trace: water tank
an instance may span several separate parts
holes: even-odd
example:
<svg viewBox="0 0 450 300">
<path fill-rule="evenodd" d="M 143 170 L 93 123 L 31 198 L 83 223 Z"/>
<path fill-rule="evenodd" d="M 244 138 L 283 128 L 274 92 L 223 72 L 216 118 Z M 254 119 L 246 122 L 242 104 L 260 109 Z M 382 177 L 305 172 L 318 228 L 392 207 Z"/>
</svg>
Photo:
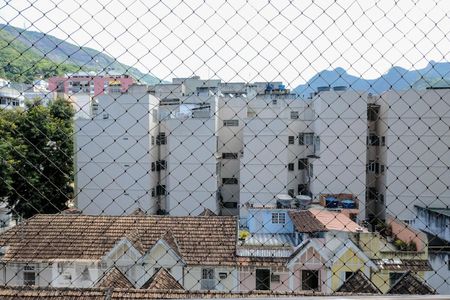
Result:
<svg viewBox="0 0 450 300">
<path fill-rule="evenodd" d="M 330 91 L 330 86 L 319 86 L 321 87 L 317 87 L 317 91 L 318 93 L 328 91 Z"/>
<path fill-rule="evenodd" d="M 293 198 L 290 196 L 286 194 L 280 194 L 276 196 L 277 202 L 277 208 L 291 208 Z"/>
<path fill-rule="evenodd" d="M 334 86 L 333 89 L 335 91 L 345 91 L 347 90 L 347 86 Z"/>
<path fill-rule="evenodd" d="M 309 209 L 307 208 L 311 205 L 312 199 L 310 196 L 304 195 L 297 195 L 296 198 L 299 210 L 300 209 Z"/>
<path fill-rule="evenodd" d="M 334 197 L 326 197 L 325 200 L 325 206 L 328 208 L 338 208 L 338 200 Z"/>
<path fill-rule="evenodd" d="M 355 202 L 355 201 L 350 199 L 346 199 L 342 201 L 341 200 L 342 208 L 352 209 L 356 207 Z"/>
</svg>

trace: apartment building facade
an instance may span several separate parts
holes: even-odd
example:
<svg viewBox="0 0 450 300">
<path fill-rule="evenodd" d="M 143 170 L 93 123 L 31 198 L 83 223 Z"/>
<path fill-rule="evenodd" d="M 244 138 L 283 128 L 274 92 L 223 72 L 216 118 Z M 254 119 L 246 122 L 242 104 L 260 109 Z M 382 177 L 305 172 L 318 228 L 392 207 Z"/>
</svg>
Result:
<svg viewBox="0 0 450 300">
<path fill-rule="evenodd" d="M 158 122 L 151 113 L 159 104 L 158 100 L 148 93 L 147 86 L 136 86 L 131 86 L 127 93 L 111 93 L 97 97 L 92 106 L 92 118 L 78 118 L 75 123 L 76 141 L 75 149 L 76 155 L 75 175 L 77 207 L 85 214 L 100 215 L 120 215 L 127 214 L 138 208 L 150 214 L 155 214 L 159 208 L 158 199 L 151 195 L 152 188 L 158 186 L 158 176 L 152 172 L 152 161 L 156 161 L 158 157 L 158 148 L 152 144 L 152 137 L 156 137 L 159 131 Z"/>
</svg>

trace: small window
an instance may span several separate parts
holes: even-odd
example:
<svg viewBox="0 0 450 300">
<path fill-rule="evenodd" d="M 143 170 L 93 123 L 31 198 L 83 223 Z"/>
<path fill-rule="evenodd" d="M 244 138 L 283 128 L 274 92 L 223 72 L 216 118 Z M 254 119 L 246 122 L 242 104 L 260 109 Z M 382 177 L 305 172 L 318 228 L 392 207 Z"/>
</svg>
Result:
<svg viewBox="0 0 450 300">
<path fill-rule="evenodd" d="M 166 168 L 167 163 L 166 162 L 165 160 L 159 160 L 161 161 L 157 161 L 156 164 L 156 171 L 165 170 Z"/>
<path fill-rule="evenodd" d="M 289 189 L 288 191 L 288 195 L 292 197 L 296 196 L 295 195 L 295 189 Z"/>
<path fill-rule="evenodd" d="M 164 185 L 158 185 L 156 188 L 156 193 L 158 196 L 161 195 L 166 195 L 166 186 Z"/>
<path fill-rule="evenodd" d="M 238 179 L 236 178 L 222 178 L 222 183 L 225 184 L 238 184 Z"/>
<path fill-rule="evenodd" d="M 298 162 L 298 169 L 301 170 L 305 170 L 307 168 L 308 164 L 308 159 L 304 158 L 303 159 L 299 159 Z"/>
<path fill-rule="evenodd" d="M 155 137 L 153 136 L 151 136 L 151 145 L 155 145 Z"/>
<path fill-rule="evenodd" d="M 272 224 L 285 224 L 286 222 L 286 217 L 285 213 L 272 213 Z"/>
<path fill-rule="evenodd" d="M 288 144 L 294 144 L 295 138 L 294 136 L 288 136 Z"/>
<path fill-rule="evenodd" d="M 224 120 L 223 123 L 224 126 L 234 127 L 239 126 L 239 120 Z"/>
<path fill-rule="evenodd" d="M 152 172 L 156 171 L 156 164 L 157 163 L 153 162 L 151 164 L 151 170 Z"/>
<path fill-rule="evenodd" d="M 386 145 L 385 136 L 381 136 L 381 139 L 380 146 L 385 146 Z"/>
<path fill-rule="evenodd" d="M 280 276 L 281 275 L 272 273 L 271 276 L 271 282 L 278 283 L 280 282 Z"/>
<path fill-rule="evenodd" d="M 164 133 L 159 133 L 156 138 L 156 144 L 159 145 L 165 145 L 167 143 L 166 134 Z"/>
<path fill-rule="evenodd" d="M 236 209 L 237 207 L 237 202 L 224 202 L 223 205 L 224 208 L 231 209 Z"/>
<path fill-rule="evenodd" d="M 300 133 L 299 136 L 299 145 L 313 145 L 314 141 L 314 133 Z"/>
<path fill-rule="evenodd" d="M 272 105 L 277 105 L 278 104 L 277 99 L 272 99 Z"/>
<path fill-rule="evenodd" d="M 319 290 L 319 271 L 317 270 L 302 270 L 302 290 Z"/>
<path fill-rule="evenodd" d="M 294 168 L 294 163 L 289 163 L 288 166 L 288 170 L 290 171 L 294 171 L 295 167 Z"/>
<path fill-rule="evenodd" d="M 374 134 L 369 134 L 367 137 L 367 145 L 372 146 L 378 146 L 380 145 L 380 141 L 378 136 Z"/>
<path fill-rule="evenodd" d="M 345 280 L 347 280 L 356 273 L 354 272 L 345 272 Z"/>
<path fill-rule="evenodd" d="M 109 118 L 109 114 L 107 113 L 103 113 L 103 119 L 108 119 Z"/>
<path fill-rule="evenodd" d="M 237 159 L 238 157 L 238 153 L 222 153 L 222 159 Z"/>
<path fill-rule="evenodd" d="M 291 111 L 290 114 L 290 118 L 293 119 L 298 119 L 299 117 L 299 112 L 297 111 Z"/>
<path fill-rule="evenodd" d="M 151 196 L 154 197 L 156 196 L 156 190 L 157 189 L 153 188 L 151 190 Z"/>
<path fill-rule="evenodd" d="M 24 266 L 23 273 L 23 284 L 26 286 L 32 286 L 36 284 L 36 275 L 35 268 L 34 266 L 30 266 L 26 265 L 28 266 Z"/>
<path fill-rule="evenodd" d="M 379 105 L 369 105 L 367 111 L 367 119 L 370 121 L 377 121 L 378 119 L 378 118 L 380 107 Z"/>
<path fill-rule="evenodd" d="M 392 287 L 401 277 L 402 275 L 403 277 L 403 273 L 399 272 L 390 272 L 389 275 L 390 286 Z"/>
</svg>

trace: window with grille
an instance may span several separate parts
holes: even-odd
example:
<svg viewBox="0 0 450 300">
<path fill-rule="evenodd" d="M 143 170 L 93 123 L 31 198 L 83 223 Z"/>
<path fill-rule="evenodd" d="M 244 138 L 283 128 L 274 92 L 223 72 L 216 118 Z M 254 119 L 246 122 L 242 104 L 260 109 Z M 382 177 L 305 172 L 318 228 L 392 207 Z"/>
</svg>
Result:
<svg viewBox="0 0 450 300">
<path fill-rule="evenodd" d="M 239 120 L 231 119 L 233 120 L 224 120 L 223 123 L 224 126 L 233 127 L 239 126 Z"/>
<path fill-rule="evenodd" d="M 272 223 L 275 224 L 285 224 L 286 222 L 286 214 L 284 213 L 272 213 Z"/>
</svg>

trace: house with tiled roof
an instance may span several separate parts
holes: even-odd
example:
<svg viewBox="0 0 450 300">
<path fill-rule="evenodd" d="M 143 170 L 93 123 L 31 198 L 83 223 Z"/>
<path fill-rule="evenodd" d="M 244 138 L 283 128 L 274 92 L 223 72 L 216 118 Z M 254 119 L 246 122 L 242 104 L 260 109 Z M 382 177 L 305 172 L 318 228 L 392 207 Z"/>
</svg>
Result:
<svg viewBox="0 0 450 300">
<path fill-rule="evenodd" d="M 186 290 L 219 290 L 228 291 L 237 290 L 236 245 L 237 221 L 235 217 L 212 216 L 182 217 L 164 216 L 148 216 L 137 214 L 126 216 L 95 216 L 58 214 L 60 215 L 37 215 L 29 219 L 0 235 L 1 263 L 3 269 L 0 273 L 0 285 L 27 285 L 61 287 L 75 287 L 82 288 L 109 285 L 116 281 L 123 286 L 128 281 L 135 288 L 142 288 L 159 271 L 163 269 L 177 282 Z"/>
</svg>

